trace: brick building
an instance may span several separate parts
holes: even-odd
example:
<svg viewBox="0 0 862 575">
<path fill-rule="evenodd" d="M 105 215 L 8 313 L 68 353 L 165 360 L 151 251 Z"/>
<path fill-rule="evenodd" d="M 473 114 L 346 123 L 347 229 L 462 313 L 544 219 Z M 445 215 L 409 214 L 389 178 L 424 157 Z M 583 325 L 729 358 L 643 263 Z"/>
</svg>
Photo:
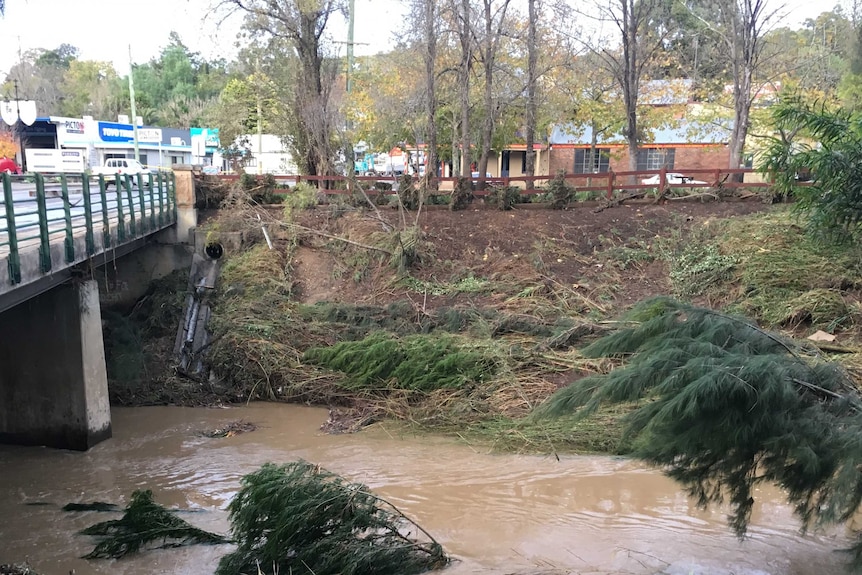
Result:
<svg viewBox="0 0 862 575">
<path fill-rule="evenodd" d="M 710 169 L 727 168 L 729 161 L 729 131 L 718 128 L 701 126 L 681 120 L 676 126 L 653 131 L 650 143 L 644 143 L 638 152 L 637 167 L 639 171 L 666 169 L 683 172 L 687 169 Z M 562 171 L 568 174 L 586 174 L 629 171 L 628 147 L 618 134 L 610 138 L 598 137 L 595 154 L 591 153 L 592 134 L 589 128 L 578 131 L 570 127 L 555 126 L 549 139 L 548 162 L 549 176 Z"/>
</svg>

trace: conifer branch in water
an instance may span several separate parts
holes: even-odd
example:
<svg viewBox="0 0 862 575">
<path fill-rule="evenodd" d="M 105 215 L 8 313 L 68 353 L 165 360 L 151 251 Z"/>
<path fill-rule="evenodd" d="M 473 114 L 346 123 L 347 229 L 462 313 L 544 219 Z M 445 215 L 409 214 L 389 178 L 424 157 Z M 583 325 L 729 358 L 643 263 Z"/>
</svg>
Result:
<svg viewBox="0 0 862 575">
<path fill-rule="evenodd" d="M 166 548 L 194 544 L 219 544 L 229 542 L 223 536 L 198 529 L 187 522 L 177 517 L 173 513 L 154 502 L 152 492 L 148 490 L 134 492 L 122 518 L 99 523 L 85 529 L 80 533 L 95 536 L 100 539 L 94 550 L 84 558 L 119 558 L 139 551 L 150 544 L 159 543 L 158 547 Z"/>
<path fill-rule="evenodd" d="M 216 575 L 236 575 L 240 573 L 314 573 L 318 575 L 354 574 L 381 575 L 408 575 L 446 566 L 449 561 L 439 544 L 427 532 L 389 503 L 372 494 L 363 486 L 346 482 L 338 476 L 305 461 L 279 466 L 270 463 L 243 478 L 241 490 L 228 507 L 232 533 L 238 549 L 220 561 Z"/>
<path fill-rule="evenodd" d="M 739 537 L 744 537 L 751 516 L 755 488 L 763 482 L 780 485 L 805 527 L 848 521 L 862 505 L 862 402 L 858 388 L 843 368 L 775 334 L 767 332 L 747 320 L 657 297 L 637 305 L 628 316 L 638 323 L 600 339 L 583 350 L 587 357 L 618 357 L 624 363 L 608 374 L 584 378 L 557 392 L 534 413 L 534 417 L 550 417 L 575 412 L 586 417 L 604 404 L 636 402 L 636 407 L 624 420 L 629 438 L 635 437 L 634 455 L 665 470 L 668 475 L 681 483 L 701 506 L 728 501 L 731 508 L 729 523 Z M 854 566 L 862 569 L 862 538 L 849 550 Z"/>
</svg>

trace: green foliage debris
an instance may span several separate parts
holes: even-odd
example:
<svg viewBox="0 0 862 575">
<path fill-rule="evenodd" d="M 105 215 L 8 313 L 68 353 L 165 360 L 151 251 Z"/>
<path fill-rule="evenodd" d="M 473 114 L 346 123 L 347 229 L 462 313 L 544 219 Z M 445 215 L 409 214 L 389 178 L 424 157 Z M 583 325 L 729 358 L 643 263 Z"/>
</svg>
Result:
<svg viewBox="0 0 862 575">
<path fill-rule="evenodd" d="M 216 575 L 298 573 L 313 573 L 318 575 L 409 575 L 447 566 L 448 560 L 439 544 L 419 526 L 386 501 L 370 493 L 365 486 L 346 482 L 342 478 L 308 462 L 301 461 L 281 466 L 267 463 L 259 471 L 243 477 L 241 490 L 229 505 L 232 534 L 238 549 L 221 559 Z"/>
<path fill-rule="evenodd" d="M 305 353 L 304 360 L 343 372 L 349 376 L 342 385 L 352 389 L 374 391 L 394 388 L 421 391 L 431 391 L 437 389 L 456 389 L 488 379 L 495 373 L 495 360 L 475 350 L 458 344 L 451 336 L 413 336 L 402 339 L 397 339 L 379 331 L 360 341 L 339 343 L 330 347 L 319 347 L 310 349 Z"/>
<path fill-rule="evenodd" d="M 155 544 L 161 548 L 176 547 L 193 544 L 219 544 L 228 542 L 224 537 L 198 529 L 154 502 L 152 491 L 139 491 L 132 493 L 131 501 L 121 519 L 102 522 L 85 529 L 80 533 L 95 536 L 100 542 L 85 558 L 120 558 L 131 553 L 135 553 L 150 545 Z"/>
<path fill-rule="evenodd" d="M 783 489 L 805 527 L 848 520 L 857 513 L 862 497 L 862 401 L 858 390 L 844 369 L 773 333 L 762 330 L 750 321 L 662 298 L 643 301 L 627 317 L 637 324 L 602 338 L 582 351 L 586 356 L 622 358 L 625 364 L 607 374 L 587 377 L 557 392 L 537 412 L 537 416 L 590 415 L 603 405 L 638 403 L 624 421 L 627 438 L 635 438 L 635 455 L 666 470 L 667 474 L 681 483 L 701 506 L 728 501 L 731 511 L 728 522 L 740 538 L 746 533 L 758 485 L 773 482 Z M 853 553 L 859 562 L 862 538 Z"/>
</svg>

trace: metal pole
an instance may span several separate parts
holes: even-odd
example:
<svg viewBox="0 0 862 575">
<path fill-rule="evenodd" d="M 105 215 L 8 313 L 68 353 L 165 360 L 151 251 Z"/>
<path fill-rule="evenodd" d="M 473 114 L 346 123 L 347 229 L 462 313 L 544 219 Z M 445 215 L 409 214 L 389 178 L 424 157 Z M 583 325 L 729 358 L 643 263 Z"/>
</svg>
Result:
<svg viewBox="0 0 862 575">
<path fill-rule="evenodd" d="M 136 106 L 133 76 L 133 70 L 131 44 L 129 46 L 129 62 L 130 66 L 129 77 L 129 82 L 130 98 L 133 130 L 134 150 L 134 154 L 135 160 L 140 161 L 138 134 L 138 131 L 136 115 Z"/>
<path fill-rule="evenodd" d="M 20 119 L 20 104 L 18 86 L 18 79 L 13 79 L 16 107 L 16 119 L 15 128 L 18 133 L 19 146 L 21 157 L 21 168 L 25 173 L 27 170 L 26 155 L 25 153 L 23 131 L 23 126 L 19 127 Z"/>
</svg>

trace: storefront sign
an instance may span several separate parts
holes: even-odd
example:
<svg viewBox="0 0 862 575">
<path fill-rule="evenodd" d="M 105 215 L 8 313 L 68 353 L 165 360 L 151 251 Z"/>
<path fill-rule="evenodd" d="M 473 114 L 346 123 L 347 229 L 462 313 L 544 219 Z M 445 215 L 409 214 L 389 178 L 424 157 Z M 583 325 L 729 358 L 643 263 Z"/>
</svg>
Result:
<svg viewBox="0 0 862 575">
<path fill-rule="evenodd" d="M 162 130 L 157 128 L 138 128 L 138 138 L 139 142 L 150 143 L 160 143 L 162 140 Z"/>
<path fill-rule="evenodd" d="M 80 173 L 85 171 L 85 152 L 80 150 L 36 149 L 25 149 L 28 170 L 33 172 L 52 173 L 64 172 L 69 173 Z"/>
<path fill-rule="evenodd" d="M 134 131 L 132 125 L 128 124 L 123 124 L 108 122 L 98 122 L 98 134 L 100 139 L 104 142 L 130 142 L 134 140 Z"/>
</svg>

